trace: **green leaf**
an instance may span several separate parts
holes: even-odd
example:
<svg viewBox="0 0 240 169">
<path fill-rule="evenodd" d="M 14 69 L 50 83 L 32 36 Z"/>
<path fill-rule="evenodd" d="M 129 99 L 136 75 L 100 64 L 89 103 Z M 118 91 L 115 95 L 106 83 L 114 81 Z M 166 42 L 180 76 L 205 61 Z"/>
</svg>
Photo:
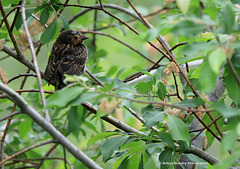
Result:
<svg viewBox="0 0 240 169">
<path fill-rule="evenodd" d="M 3 0 L 2 3 L 3 6 L 5 7 L 11 4 L 18 4 L 19 2 L 19 0 Z"/>
<path fill-rule="evenodd" d="M 161 165 L 161 168 L 166 168 L 166 169 L 170 167 L 168 166 L 172 164 L 168 164 L 172 162 L 172 149 L 170 148 L 166 148 L 168 149 L 163 150 L 159 156 L 159 160 Z"/>
<path fill-rule="evenodd" d="M 49 17 L 49 8 L 51 7 L 47 6 L 43 9 L 43 10 L 40 15 L 40 21 L 41 25 L 43 25 L 48 21 Z"/>
<path fill-rule="evenodd" d="M 229 68 L 228 66 L 228 68 L 225 72 L 225 74 L 228 74 L 224 77 L 224 81 L 226 84 L 226 88 L 228 92 L 229 97 L 237 104 L 240 104 L 240 88 L 232 72 Z M 240 68 L 236 68 L 235 66 L 235 69 L 237 73 L 238 77 L 240 77 Z"/>
<path fill-rule="evenodd" d="M 143 69 L 139 66 L 134 66 L 131 68 L 140 72 L 149 76 L 153 76 L 145 69 Z"/>
<path fill-rule="evenodd" d="M 176 147 L 174 143 L 174 141 L 169 133 L 167 133 L 163 131 L 159 133 L 159 135 L 162 141 L 168 144 L 172 147 L 174 151 L 176 151 Z"/>
<path fill-rule="evenodd" d="M 184 14 L 185 14 L 189 11 L 188 10 L 190 4 L 190 0 L 176 0 L 177 4 L 179 8 L 182 12 Z"/>
<path fill-rule="evenodd" d="M 127 168 L 129 164 L 129 159 L 130 155 L 128 155 L 128 156 L 124 158 L 120 164 L 117 169 L 127 169 Z"/>
<path fill-rule="evenodd" d="M 58 24 L 56 20 L 56 18 L 46 29 L 43 34 L 42 34 L 40 39 L 41 43 L 46 43 L 50 42 L 53 38 L 55 34 L 57 28 L 57 24 Z"/>
<path fill-rule="evenodd" d="M 117 150 L 126 142 L 129 137 L 130 136 L 116 136 L 118 137 L 114 137 L 106 141 L 103 145 L 101 149 L 101 153 L 103 157 L 103 162 L 104 162 L 108 161 L 111 157 L 112 153 L 116 150 Z"/>
<path fill-rule="evenodd" d="M 160 153 L 165 146 L 167 144 L 163 143 L 150 143 L 152 144 L 148 144 L 147 152 L 150 156 L 151 155 L 155 153 Z"/>
<path fill-rule="evenodd" d="M 101 49 L 99 50 L 93 54 L 93 58 L 103 58 L 107 55 L 107 51 L 103 49 Z"/>
<path fill-rule="evenodd" d="M 189 79 L 191 83 L 196 90 L 197 91 L 201 91 L 201 86 L 199 80 L 200 79 L 192 78 L 190 79 Z M 189 92 L 193 92 L 191 88 L 188 84 L 186 84 L 185 93 L 188 94 Z"/>
<path fill-rule="evenodd" d="M 55 106 L 64 107 L 71 101 L 75 99 L 75 98 L 79 96 L 82 91 L 82 88 L 78 87 L 73 87 L 69 88 L 65 88 L 56 92 L 55 94 L 50 95 L 50 96 L 47 100 L 47 107 L 51 107 Z"/>
<path fill-rule="evenodd" d="M 234 66 L 234 67 L 239 68 L 240 68 L 240 51 L 235 51 L 235 52 L 232 57 L 231 60 Z M 239 44 L 238 45 L 239 47 Z"/>
<path fill-rule="evenodd" d="M 145 34 L 144 32 L 141 36 L 140 34 L 141 38 L 142 39 L 146 41 L 150 41 L 154 39 L 156 39 L 157 35 L 158 37 L 159 31 L 158 29 L 147 29 L 149 30 L 145 31 Z"/>
<path fill-rule="evenodd" d="M 68 114 L 68 126 L 70 131 L 71 131 L 77 138 L 80 132 L 80 127 L 78 119 L 77 107 L 75 106 L 71 108 Z"/>
<path fill-rule="evenodd" d="M 141 146 L 143 145 L 139 146 L 135 146 L 131 148 L 129 148 L 128 153 L 129 154 L 133 154 L 141 151 L 146 150 L 146 146 Z"/>
<path fill-rule="evenodd" d="M 200 74 L 199 79 L 201 79 L 200 82 L 202 91 L 200 92 L 209 92 L 213 90 L 215 86 L 216 82 L 216 72 L 215 74 L 209 64 L 209 61 L 207 60 L 205 60 L 201 69 L 201 70 Z"/>
<path fill-rule="evenodd" d="M 63 15 L 60 15 L 60 18 L 62 22 L 63 28 L 64 30 L 68 30 L 69 29 L 69 25 L 67 20 L 66 19 Z"/>
<path fill-rule="evenodd" d="M 227 106 L 224 102 L 220 100 L 221 101 L 216 102 L 213 106 L 216 110 L 220 112 L 225 118 L 235 117 L 236 116 L 240 116 L 240 111 L 236 108 L 234 106 L 234 108 Z"/>
<path fill-rule="evenodd" d="M 60 28 L 59 24 L 56 24 L 57 28 L 56 29 L 55 35 L 53 36 L 52 40 L 54 40 L 58 37 L 60 32 Z"/>
<path fill-rule="evenodd" d="M 206 102 L 200 98 L 196 97 L 192 98 L 194 99 L 186 99 L 181 101 L 181 102 L 174 104 L 174 105 L 186 108 L 194 107 L 198 107 L 204 104 Z"/>
<path fill-rule="evenodd" d="M 164 67 L 159 67 L 155 73 L 154 72 L 154 77 L 160 81 L 161 81 L 164 76 Z"/>
<path fill-rule="evenodd" d="M 149 81 L 147 82 L 139 82 L 135 87 L 140 93 L 144 94 L 151 90 L 152 90 L 154 83 L 153 81 Z"/>
<path fill-rule="evenodd" d="M 213 20 L 215 20 L 217 17 L 219 13 L 219 9 L 218 8 L 214 2 L 211 3 L 204 8 L 203 11 L 203 12 L 207 15 Z"/>
<path fill-rule="evenodd" d="M 101 133 L 96 135 L 88 140 L 87 146 L 89 147 L 89 146 L 93 144 L 97 141 L 103 138 L 104 138 L 114 135 L 119 135 L 119 133 L 117 132 L 104 132 L 106 133 Z"/>
<path fill-rule="evenodd" d="M 212 70 L 215 74 L 220 74 L 220 69 L 223 64 L 226 60 L 226 53 L 220 48 L 218 48 L 216 49 L 209 54 L 208 59 L 209 61 L 208 62 Z"/>
<path fill-rule="evenodd" d="M 27 136 L 27 134 L 30 130 L 32 126 L 32 121 L 30 117 L 27 116 L 22 119 L 20 119 L 21 121 L 19 125 L 18 126 L 18 130 L 20 138 L 23 139 Z"/>
<path fill-rule="evenodd" d="M 114 66 L 111 66 L 106 74 L 107 78 L 108 77 L 112 75 L 117 72 L 118 68 L 118 66 L 116 65 L 112 65 Z"/>
<path fill-rule="evenodd" d="M 19 30 L 20 26 L 21 28 L 22 22 L 22 16 L 20 11 L 17 16 L 15 25 L 14 25 L 17 30 Z M 29 8 L 31 9 L 26 9 L 26 19 L 28 19 L 30 17 L 34 10 L 34 8 Z"/>
<path fill-rule="evenodd" d="M 207 169 L 207 162 L 197 156 L 193 154 L 185 154 L 191 161 L 195 162 L 195 166 L 196 165 L 198 169 Z"/>
<path fill-rule="evenodd" d="M 188 145 L 189 147 L 190 143 L 190 137 L 188 128 L 186 124 L 181 120 L 173 116 L 169 115 L 167 120 L 167 124 L 170 131 L 171 135 L 174 140 L 181 140 L 185 141 Z"/>
<path fill-rule="evenodd" d="M 200 57 L 193 56 L 189 56 L 187 57 L 177 57 L 176 60 L 178 64 L 183 64 L 189 62 L 198 60 L 203 59 L 204 59 L 204 56 L 198 56 Z"/>
<path fill-rule="evenodd" d="M 145 113 L 143 117 L 144 118 L 146 122 L 145 121 L 144 125 L 149 127 L 157 125 L 157 124 L 162 122 L 164 119 L 164 112 L 156 111 L 149 111 Z"/>
<path fill-rule="evenodd" d="M 227 169 L 232 168 L 234 164 L 236 164 L 238 159 L 240 158 L 240 154 L 239 151 L 237 151 L 235 152 L 222 161 L 218 163 L 212 167 L 210 168 L 215 169 L 219 169 L 219 168 L 223 169 Z M 238 163 L 237 165 L 239 165 Z"/>
<path fill-rule="evenodd" d="M 139 164 L 138 169 L 144 169 L 143 154 L 141 154 L 141 159 Z"/>
<path fill-rule="evenodd" d="M 119 107 L 126 106 L 126 107 L 130 107 L 132 103 L 132 101 L 130 100 L 124 99 L 124 101 L 123 99 L 119 105 Z M 132 99 L 134 99 L 134 95 L 132 93 L 128 93 L 125 98 Z"/>
<path fill-rule="evenodd" d="M 85 93 L 83 93 L 78 97 L 76 99 L 69 103 L 71 105 L 81 105 L 82 102 L 89 101 L 94 99 L 99 96 L 99 93 L 89 92 Z"/>
<path fill-rule="evenodd" d="M 222 21 L 225 32 L 225 33 L 229 33 L 227 34 L 231 33 L 235 22 L 235 14 L 233 10 L 231 5 L 227 3 L 227 5 L 226 3 L 222 10 Z"/>
<path fill-rule="evenodd" d="M 165 85 L 161 82 L 160 81 L 157 85 L 158 88 L 157 95 L 161 100 L 164 100 L 166 96 L 166 92 L 167 93 Z"/>
<path fill-rule="evenodd" d="M 86 120 L 83 124 L 89 128 L 90 129 L 97 133 L 98 133 L 97 128 L 96 130 L 96 126 L 91 123 L 87 121 Z"/>
<path fill-rule="evenodd" d="M 234 146 L 237 139 L 238 135 L 236 131 L 237 130 L 232 130 L 230 131 L 223 137 L 222 144 L 221 144 L 224 152 L 225 151 L 230 151 L 236 148 L 234 147 L 236 146 Z"/>
<path fill-rule="evenodd" d="M 189 56 L 191 61 L 191 59 L 195 58 L 193 57 L 199 57 L 200 54 L 200 57 L 206 55 L 207 55 L 210 50 L 214 50 L 218 45 L 219 44 L 215 41 L 214 40 L 210 41 L 209 40 L 209 39 L 204 40 L 206 41 L 198 41 L 186 44 L 185 46 L 180 49 L 180 54 L 183 55 L 187 55 L 186 60 Z M 203 39 L 202 37 L 201 39 Z"/>
<path fill-rule="evenodd" d="M 197 24 L 189 20 L 184 20 L 179 22 L 173 27 L 172 32 L 178 35 L 183 35 L 187 37 L 191 37 L 190 38 L 197 35 L 203 31 L 204 30 L 204 26 L 203 26 L 199 24 Z"/>
</svg>

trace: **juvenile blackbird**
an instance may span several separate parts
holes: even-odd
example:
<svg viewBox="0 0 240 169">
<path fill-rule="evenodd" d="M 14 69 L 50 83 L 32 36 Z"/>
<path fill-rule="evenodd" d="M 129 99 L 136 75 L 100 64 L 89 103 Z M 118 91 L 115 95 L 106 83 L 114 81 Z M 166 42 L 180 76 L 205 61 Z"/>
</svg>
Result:
<svg viewBox="0 0 240 169">
<path fill-rule="evenodd" d="M 58 90 L 66 86 L 63 82 L 64 80 L 64 74 L 71 75 L 81 75 L 84 71 L 88 56 L 87 48 L 86 47 L 83 43 L 84 40 L 88 39 L 88 37 L 83 35 L 78 31 L 71 30 L 67 30 L 60 33 L 59 37 L 56 40 L 52 48 L 52 49 L 44 75 L 44 79 L 50 84 L 54 85 L 56 90 Z"/>
</svg>

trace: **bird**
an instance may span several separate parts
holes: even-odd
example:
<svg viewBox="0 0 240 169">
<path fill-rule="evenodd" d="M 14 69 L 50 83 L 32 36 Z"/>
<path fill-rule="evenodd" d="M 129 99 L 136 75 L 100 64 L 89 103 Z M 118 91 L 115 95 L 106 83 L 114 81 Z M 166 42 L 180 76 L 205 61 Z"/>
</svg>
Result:
<svg viewBox="0 0 240 169">
<path fill-rule="evenodd" d="M 61 32 L 53 45 L 44 74 L 44 79 L 50 84 L 54 86 L 55 86 L 55 90 L 59 90 L 65 87 L 64 80 L 65 79 L 64 74 L 71 75 L 79 75 L 83 74 L 85 69 L 88 57 L 88 53 L 87 48 L 84 44 L 84 40 L 90 38 L 84 35 L 79 31 L 71 30 L 72 29 L 64 31 Z"/>
</svg>

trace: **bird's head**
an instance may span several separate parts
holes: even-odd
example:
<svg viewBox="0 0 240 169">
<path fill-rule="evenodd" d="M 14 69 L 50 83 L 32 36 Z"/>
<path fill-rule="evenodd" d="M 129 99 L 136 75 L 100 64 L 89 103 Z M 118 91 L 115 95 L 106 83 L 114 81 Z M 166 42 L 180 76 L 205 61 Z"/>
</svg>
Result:
<svg viewBox="0 0 240 169">
<path fill-rule="evenodd" d="M 78 31 L 71 30 L 67 30 L 62 32 L 61 32 L 57 40 L 58 41 L 62 42 L 62 43 L 75 45 L 83 43 L 83 41 L 89 38 L 89 37 L 86 36 L 82 34 Z"/>
</svg>

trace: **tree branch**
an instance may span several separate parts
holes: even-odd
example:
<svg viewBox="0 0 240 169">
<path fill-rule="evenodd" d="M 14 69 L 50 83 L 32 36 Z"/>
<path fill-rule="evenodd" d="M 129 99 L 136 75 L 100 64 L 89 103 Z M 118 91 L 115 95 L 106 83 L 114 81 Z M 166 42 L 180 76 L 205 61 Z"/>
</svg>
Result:
<svg viewBox="0 0 240 169">
<path fill-rule="evenodd" d="M 22 57 L 20 56 L 9 48 L 5 46 L 4 45 L 2 50 L 6 53 L 14 58 L 20 62 L 33 71 L 36 72 L 36 70 L 33 64 L 28 60 L 24 57 Z M 44 73 L 41 69 L 40 72 L 42 79 L 44 74 Z"/>
<path fill-rule="evenodd" d="M 12 98 L 12 102 L 13 101 L 20 107 L 22 112 L 27 114 L 30 117 L 39 125 L 46 131 L 61 144 L 75 157 L 80 161 L 86 166 L 90 168 L 98 169 L 102 168 L 91 159 L 87 156 L 74 145 L 63 135 L 50 123 L 47 121 L 37 112 L 30 106 L 28 104 L 24 99 L 11 89 L 5 86 L 1 83 L 0 84 L 0 90 L 2 91 Z"/>
<path fill-rule="evenodd" d="M 1 165 L 15 157 L 28 151 L 33 149 L 47 144 L 53 143 L 57 142 L 54 140 L 49 140 L 51 141 L 47 141 L 33 146 L 29 147 L 25 149 L 10 156 L 0 162 L 0 166 Z"/>
<path fill-rule="evenodd" d="M 28 28 L 26 18 L 25 10 L 26 0 L 24 0 L 21 8 L 22 18 L 23 24 L 25 31 L 29 46 L 30 46 L 30 49 L 32 56 L 33 63 L 36 71 L 37 79 L 40 92 L 41 100 L 43 108 L 44 110 L 46 106 L 46 101 L 44 93 L 43 88 L 41 77 L 40 71 L 38 65 L 36 55 L 34 49 L 34 48 L 30 34 Z M 50 121 L 50 117 L 47 110 L 45 110 L 44 115 L 46 119 L 46 120 Z"/>
<path fill-rule="evenodd" d="M 101 32 L 93 31 L 80 31 L 83 33 L 89 33 L 101 35 L 109 37 L 116 41 L 117 41 L 122 44 L 124 45 L 130 49 L 137 53 L 150 62 L 154 64 L 155 62 L 151 59 L 143 54 L 144 53 L 139 52 L 139 51 L 128 44 L 124 42 L 113 36 L 112 35 Z"/>
</svg>

